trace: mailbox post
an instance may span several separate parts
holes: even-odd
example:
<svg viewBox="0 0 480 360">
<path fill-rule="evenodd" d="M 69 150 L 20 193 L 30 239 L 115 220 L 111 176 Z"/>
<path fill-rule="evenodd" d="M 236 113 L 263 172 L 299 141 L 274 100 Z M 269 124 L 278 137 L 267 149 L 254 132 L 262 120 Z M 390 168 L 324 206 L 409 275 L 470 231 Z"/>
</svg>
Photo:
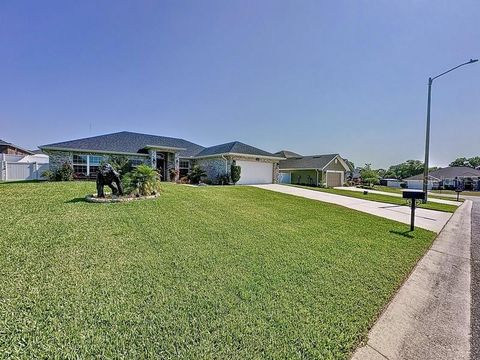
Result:
<svg viewBox="0 0 480 360">
<path fill-rule="evenodd" d="M 417 190 L 404 190 L 403 193 L 403 198 L 412 200 L 411 201 L 411 216 L 410 231 L 414 231 L 415 216 L 416 200 L 423 199 L 425 194 L 423 191 Z"/>
</svg>

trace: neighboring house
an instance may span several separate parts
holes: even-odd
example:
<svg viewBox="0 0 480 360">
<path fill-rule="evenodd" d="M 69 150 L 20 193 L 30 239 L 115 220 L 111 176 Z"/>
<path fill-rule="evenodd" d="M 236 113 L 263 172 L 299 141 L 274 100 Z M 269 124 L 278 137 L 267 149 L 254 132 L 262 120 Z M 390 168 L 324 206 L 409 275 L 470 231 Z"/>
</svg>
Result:
<svg viewBox="0 0 480 360">
<path fill-rule="evenodd" d="M 39 146 L 41 150 L 50 156 L 50 168 L 53 170 L 65 163 L 72 165 L 75 172 L 92 178 L 97 172 L 102 160 L 108 160 L 109 155 L 123 155 L 130 159 L 133 165 L 144 163 L 159 170 L 163 181 L 170 181 L 170 170 L 176 170 L 179 174 L 176 179 L 186 176 L 192 167 L 196 164 L 206 171 L 208 179 L 215 183 L 218 177 L 229 172 L 232 164 L 241 165 L 241 177 L 238 184 L 248 184 L 273 183 L 277 177 L 279 160 L 284 158 L 240 142 L 233 142 L 210 147 L 204 147 L 183 139 L 129 132 L 121 132 Z"/>
<path fill-rule="evenodd" d="M 331 187 L 342 186 L 345 181 L 345 173 L 350 170 L 347 164 L 339 154 L 329 154 L 327 155 L 299 156 L 284 156 L 287 158 L 279 162 L 279 182 L 284 183 L 298 184 L 319 186 L 320 185 Z M 282 154 L 287 155 L 292 152 L 281 151 L 275 154 Z"/>
<path fill-rule="evenodd" d="M 447 167 L 436 170 L 429 173 L 428 184 L 428 189 L 435 189 L 439 188 L 448 189 L 455 189 L 460 182 L 463 183 L 466 190 L 480 190 L 480 170 L 469 167 L 461 166 L 457 167 Z M 404 179 L 409 189 L 423 189 L 423 174 L 417 175 Z"/>
<path fill-rule="evenodd" d="M 33 154 L 33 152 L 22 148 L 18 146 L 0 139 L 0 154 L 15 155 L 29 155 Z"/>
</svg>

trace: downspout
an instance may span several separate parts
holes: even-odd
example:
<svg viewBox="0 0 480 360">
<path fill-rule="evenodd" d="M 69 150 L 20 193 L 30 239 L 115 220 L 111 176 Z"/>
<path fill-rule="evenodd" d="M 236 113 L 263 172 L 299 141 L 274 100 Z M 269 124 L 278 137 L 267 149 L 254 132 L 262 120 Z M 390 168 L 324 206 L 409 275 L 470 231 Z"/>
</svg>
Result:
<svg viewBox="0 0 480 360">
<path fill-rule="evenodd" d="M 224 174 L 228 175 L 228 159 L 224 157 L 226 156 L 222 155 L 221 156 L 223 160 L 224 158 L 225 162 L 225 167 L 226 173 Z"/>
<path fill-rule="evenodd" d="M 317 172 L 320 170 L 316 169 L 316 184 L 318 188 L 319 173 Z"/>
</svg>

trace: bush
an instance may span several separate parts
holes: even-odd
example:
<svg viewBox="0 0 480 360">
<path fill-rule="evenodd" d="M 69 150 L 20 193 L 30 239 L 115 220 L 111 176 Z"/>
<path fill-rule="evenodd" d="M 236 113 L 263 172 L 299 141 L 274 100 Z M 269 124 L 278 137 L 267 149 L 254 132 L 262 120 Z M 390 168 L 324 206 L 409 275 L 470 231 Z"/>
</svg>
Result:
<svg viewBox="0 0 480 360">
<path fill-rule="evenodd" d="M 56 174 L 57 180 L 58 181 L 69 181 L 73 180 L 73 175 L 74 171 L 72 165 L 71 165 L 68 163 L 64 163 L 57 171 L 57 176 Z"/>
<path fill-rule="evenodd" d="M 195 165 L 188 174 L 187 177 L 192 184 L 198 184 L 201 180 L 207 176 L 205 171 L 202 169 L 197 165 Z"/>
<path fill-rule="evenodd" d="M 241 166 L 231 164 L 231 179 L 234 184 L 235 184 L 240 180 L 241 174 Z"/>
<path fill-rule="evenodd" d="M 41 177 L 45 178 L 50 181 L 54 181 L 55 179 L 55 174 L 54 172 L 50 170 L 46 170 L 41 173 Z"/>
<path fill-rule="evenodd" d="M 157 171 L 147 165 L 143 164 L 138 166 L 132 171 L 126 174 L 123 179 L 123 183 L 126 193 L 144 196 L 154 195 L 160 192 L 161 186 L 160 177 Z"/>
<path fill-rule="evenodd" d="M 172 168 L 170 169 L 169 170 L 169 177 L 171 182 L 175 182 L 179 175 L 179 170 L 177 170 L 173 168 Z"/>
<path fill-rule="evenodd" d="M 231 181 L 230 176 L 227 174 L 221 174 L 217 176 L 217 183 L 221 185 L 229 185 Z"/>
<path fill-rule="evenodd" d="M 102 163 L 107 163 L 107 162 L 112 166 L 114 170 L 118 172 L 123 179 L 123 176 L 132 171 L 133 168 L 131 162 L 126 156 L 120 155 L 110 155 L 107 161 L 102 161 Z"/>
</svg>

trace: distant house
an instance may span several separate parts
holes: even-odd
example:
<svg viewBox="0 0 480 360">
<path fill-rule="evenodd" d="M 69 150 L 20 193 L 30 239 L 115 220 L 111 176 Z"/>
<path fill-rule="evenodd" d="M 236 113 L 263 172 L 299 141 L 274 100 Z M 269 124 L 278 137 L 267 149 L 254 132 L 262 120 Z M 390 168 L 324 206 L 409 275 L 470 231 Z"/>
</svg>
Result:
<svg viewBox="0 0 480 360">
<path fill-rule="evenodd" d="M 321 185 L 329 187 L 333 187 L 342 186 L 345 181 L 345 173 L 350 170 L 344 159 L 338 154 L 303 156 L 284 150 L 275 153 L 287 159 L 279 161 L 279 182 L 284 183 L 318 186 Z"/>
<path fill-rule="evenodd" d="M 50 168 L 54 170 L 65 163 L 71 165 L 78 177 L 83 176 L 93 178 L 96 174 L 102 161 L 107 160 L 113 155 L 118 155 L 127 157 L 133 165 L 146 164 L 159 171 L 163 181 L 170 181 L 186 175 L 195 164 L 206 172 L 208 179 L 215 183 L 218 182 L 219 177 L 228 173 L 232 164 L 241 165 L 241 176 L 238 184 L 250 184 L 273 183 L 277 177 L 278 167 L 278 161 L 285 158 L 237 141 L 209 147 L 202 146 L 183 139 L 123 131 L 120 132 L 39 146 L 41 150 L 50 156 Z"/>
<path fill-rule="evenodd" d="M 22 148 L 14 144 L 5 141 L 0 139 L 0 154 L 15 155 L 31 155 L 34 153 L 33 152 Z"/>
<path fill-rule="evenodd" d="M 428 189 L 435 189 L 441 188 L 445 189 L 455 189 L 461 181 L 466 190 L 480 190 L 480 170 L 469 167 L 461 166 L 457 167 L 447 167 L 436 170 L 429 173 L 428 182 Z M 420 174 L 404 179 L 409 189 L 422 189 L 423 185 L 423 174 Z"/>
</svg>

